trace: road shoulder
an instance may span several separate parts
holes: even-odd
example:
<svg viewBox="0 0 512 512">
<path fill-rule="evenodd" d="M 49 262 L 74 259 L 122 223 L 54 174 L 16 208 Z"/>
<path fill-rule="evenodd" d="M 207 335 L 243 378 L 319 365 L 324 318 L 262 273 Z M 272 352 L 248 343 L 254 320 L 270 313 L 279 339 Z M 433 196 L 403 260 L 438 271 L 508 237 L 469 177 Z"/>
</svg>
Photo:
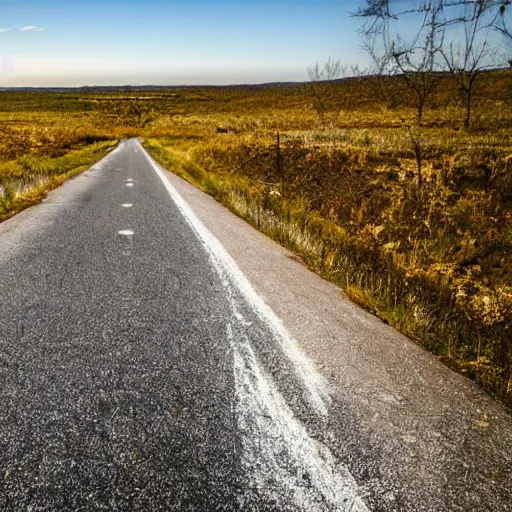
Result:
<svg viewBox="0 0 512 512">
<path fill-rule="evenodd" d="M 319 372 L 327 379 L 338 409 L 332 411 L 332 427 L 335 437 L 350 435 L 366 445 L 361 456 L 371 458 L 370 450 L 379 450 L 376 473 L 384 480 L 404 482 L 401 491 L 410 494 L 411 503 L 423 500 L 442 485 L 446 489 L 437 497 L 446 504 L 433 505 L 427 510 L 439 510 L 461 499 L 459 493 L 465 492 L 468 500 L 498 502 L 496 497 L 486 496 L 491 492 L 501 495 L 504 503 L 512 498 L 512 490 L 507 484 L 512 476 L 512 418 L 502 405 L 490 398 L 477 384 L 447 368 L 435 357 L 377 318 L 349 301 L 338 287 L 324 280 L 304 266 L 294 254 L 262 234 L 207 195 L 172 173 L 167 173 L 168 179 L 201 221 L 226 249 L 258 293 L 277 315 Z M 396 497 L 392 489 L 382 493 L 392 502 Z M 485 462 L 474 465 L 475 457 Z M 495 510 L 512 510 L 504 507 Z"/>
</svg>

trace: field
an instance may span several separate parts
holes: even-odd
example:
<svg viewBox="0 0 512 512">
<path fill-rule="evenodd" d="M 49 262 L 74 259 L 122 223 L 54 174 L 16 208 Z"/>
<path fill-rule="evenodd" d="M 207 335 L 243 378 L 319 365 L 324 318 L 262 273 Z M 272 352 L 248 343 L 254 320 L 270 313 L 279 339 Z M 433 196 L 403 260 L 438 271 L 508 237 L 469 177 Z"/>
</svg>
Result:
<svg viewBox="0 0 512 512">
<path fill-rule="evenodd" d="M 483 74 L 477 81 L 473 120 L 469 129 L 463 129 L 464 111 L 450 79 L 441 77 L 438 91 L 425 111 L 420 136 L 414 130 L 414 98 L 397 77 L 384 84 L 393 90 L 386 101 L 379 92 L 383 83 L 368 77 L 327 84 L 289 84 L 262 86 L 123 90 L 81 90 L 68 92 L 0 91 L 0 221 L 42 198 L 48 190 L 103 156 L 123 137 L 142 136 L 147 149 L 165 166 L 204 190 L 265 233 L 296 252 L 308 267 L 340 285 L 349 297 L 439 356 L 446 364 L 476 380 L 493 395 L 512 407 L 512 119 L 509 114 L 512 101 L 512 74 L 506 70 Z M 414 143 L 420 140 L 422 185 L 418 186 L 418 161 Z"/>
</svg>

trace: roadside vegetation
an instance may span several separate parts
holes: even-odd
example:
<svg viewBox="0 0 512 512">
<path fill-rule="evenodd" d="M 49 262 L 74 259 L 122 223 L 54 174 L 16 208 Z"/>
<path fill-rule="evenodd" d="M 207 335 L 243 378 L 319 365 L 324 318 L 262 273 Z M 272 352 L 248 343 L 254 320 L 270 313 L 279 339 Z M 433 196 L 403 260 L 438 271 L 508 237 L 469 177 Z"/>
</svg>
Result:
<svg viewBox="0 0 512 512">
<path fill-rule="evenodd" d="M 115 134 L 102 133 L 87 126 L 87 118 L 79 113 L 71 114 L 59 112 L 62 103 L 58 94 L 3 92 L 0 95 L 0 221 L 5 220 L 25 208 L 41 201 L 51 189 L 59 185 L 65 180 L 86 169 L 103 157 L 116 145 Z"/>
<path fill-rule="evenodd" d="M 378 43 L 381 10 L 364 14 L 373 21 L 362 36 L 376 66 L 371 71 L 347 79 L 348 69 L 335 61 L 311 67 L 309 83 L 259 86 L 111 90 L 91 89 L 70 92 L 0 91 L 0 221 L 41 198 L 49 189 L 102 157 L 123 137 L 142 136 L 146 147 L 161 164 L 210 194 L 260 230 L 297 253 L 308 267 L 340 285 L 349 297 L 439 356 L 446 364 L 479 382 L 488 391 L 512 407 L 512 78 L 511 69 L 488 70 L 483 51 L 470 54 L 482 56 L 475 65 L 457 59 L 465 51 L 437 45 L 435 36 L 414 47 L 415 57 L 408 55 L 407 41 Z M 501 17 L 491 21 L 506 34 L 510 27 Z"/>
<path fill-rule="evenodd" d="M 161 164 L 205 191 L 272 238 L 296 252 L 310 268 L 340 285 L 349 297 L 436 354 L 451 367 L 476 380 L 490 392 L 512 406 L 512 121 L 508 113 L 512 100 L 512 72 L 498 71 L 481 76 L 474 101 L 474 119 L 471 129 L 463 129 L 465 111 L 446 76 L 422 122 L 422 186 L 418 187 L 416 158 L 408 129 L 416 118 L 414 99 L 399 78 L 393 87 L 400 88 L 400 105 L 386 105 L 375 101 L 373 78 L 364 78 L 331 83 L 333 97 L 344 96 L 339 116 L 325 128 L 302 86 L 271 86 L 259 88 L 209 89 L 195 91 L 202 96 L 193 112 L 179 112 L 155 122 L 145 134 L 145 146 Z"/>
</svg>

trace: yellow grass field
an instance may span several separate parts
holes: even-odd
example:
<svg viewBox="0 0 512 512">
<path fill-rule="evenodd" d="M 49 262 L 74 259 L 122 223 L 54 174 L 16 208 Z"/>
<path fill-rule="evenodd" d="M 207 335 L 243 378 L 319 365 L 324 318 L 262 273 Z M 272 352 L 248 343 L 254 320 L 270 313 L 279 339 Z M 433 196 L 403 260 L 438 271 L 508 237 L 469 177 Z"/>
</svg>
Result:
<svg viewBox="0 0 512 512">
<path fill-rule="evenodd" d="M 512 407 L 512 119 L 509 114 L 512 100 L 512 75 L 508 70 L 481 75 L 476 88 L 473 123 L 468 130 L 462 128 L 463 111 L 456 90 L 447 78 L 442 81 L 432 103 L 426 111 L 421 131 L 423 186 L 417 186 L 417 164 L 409 136 L 415 113 L 412 98 L 398 79 L 390 83 L 393 93 L 389 102 L 382 99 L 372 78 L 354 79 L 327 84 L 322 91 L 328 106 L 323 124 L 315 110 L 311 84 L 131 90 L 0 91 L 0 221 L 41 199 L 47 191 L 104 156 L 123 137 L 141 136 L 148 150 L 164 165 L 207 192 L 267 234 L 296 252 L 310 268 L 341 285 L 349 297 L 439 356 L 453 368 L 475 379 L 491 393 Z"/>
</svg>

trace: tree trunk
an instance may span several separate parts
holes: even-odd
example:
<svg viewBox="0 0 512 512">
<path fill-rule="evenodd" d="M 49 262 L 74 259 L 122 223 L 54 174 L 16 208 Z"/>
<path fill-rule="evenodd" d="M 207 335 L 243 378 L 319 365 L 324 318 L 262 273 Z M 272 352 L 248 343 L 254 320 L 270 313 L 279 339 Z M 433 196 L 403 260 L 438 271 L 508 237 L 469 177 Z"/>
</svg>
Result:
<svg viewBox="0 0 512 512">
<path fill-rule="evenodd" d="M 418 106 L 418 117 L 417 122 L 418 120 L 418 126 L 420 127 L 422 122 L 423 112 L 423 101 L 420 99 Z"/>
<path fill-rule="evenodd" d="M 469 90 L 467 91 L 466 92 L 466 114 L 464 122 L 464 128 L 468 129 L 470 125 L 471 115 L 471 102 L 472 98 L 471 91 Z"/>
</svg>

